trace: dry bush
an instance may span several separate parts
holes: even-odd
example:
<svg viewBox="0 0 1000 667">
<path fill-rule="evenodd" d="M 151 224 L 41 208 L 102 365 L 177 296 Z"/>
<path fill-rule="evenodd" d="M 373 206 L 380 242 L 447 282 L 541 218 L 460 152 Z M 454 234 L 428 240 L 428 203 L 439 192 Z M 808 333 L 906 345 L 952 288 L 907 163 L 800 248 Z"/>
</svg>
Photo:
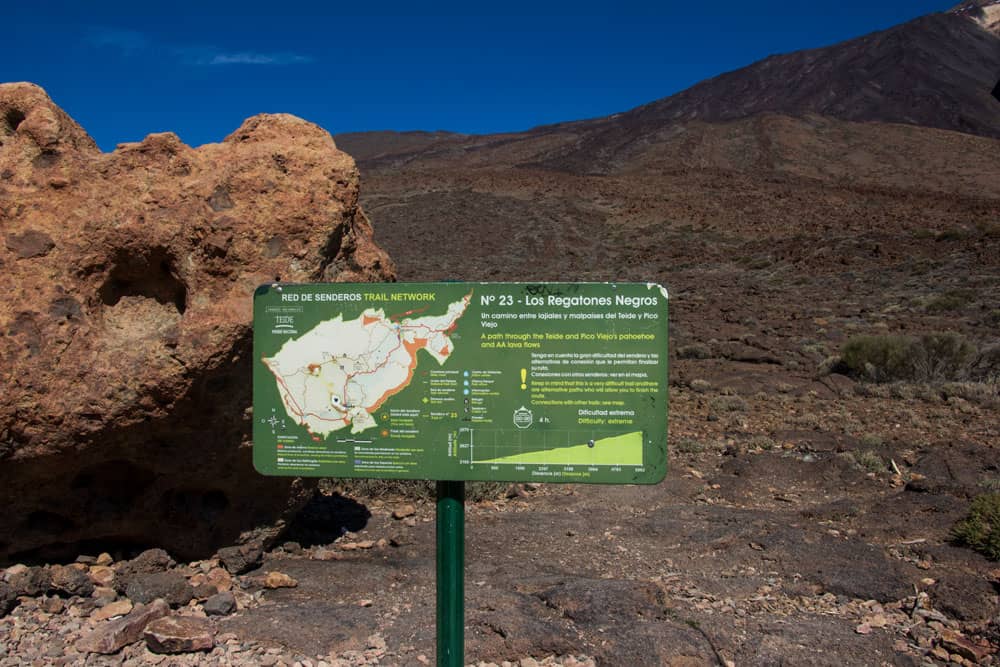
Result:
<svg viewBox="0 0 1000 667">
<path fill-rule="evenodd" d="M 853 337 L 846 342 L 842 351 L 842 362 L 851 375 L 867 381 L 882 383 L 899 381 L 940 382 L 963 379 L 969 375 L 975 358 L 975 350 L 961 335 L 951 332 L 927 334 L 917 337 L 894 335 L 866 335 Z"/>
<path fill-rule="evenodd" d="M 710 347 L 706 345 L 698 343 L 680 346 L 676 348 L 676 355 L 678 359 L 707 359 L 712 357 L 712 351 Z"/>
<path fill-rule="evenodd" d="M 967 546 L 981 553 L 992 560 L 1000 560 L 1000 493 L 987 493 L 976 497 L 971 504 L 969 515 L 954 527 L 953 536 L 956 542 Z"/>
</svg>

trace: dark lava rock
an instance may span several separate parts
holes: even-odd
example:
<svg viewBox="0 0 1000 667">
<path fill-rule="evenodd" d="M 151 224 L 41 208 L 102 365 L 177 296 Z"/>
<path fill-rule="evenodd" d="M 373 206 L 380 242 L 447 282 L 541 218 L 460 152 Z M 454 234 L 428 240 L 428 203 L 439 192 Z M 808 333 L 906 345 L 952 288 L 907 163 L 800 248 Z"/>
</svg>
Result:
<svg viewBox="0 0 1000 667">
<path fill-rule="evenodd" d="M 908 483 L 907 489 L 916 492 L 949 494 L 961 498 L 970 498 L 982 492 L 981 481 L 994 473 L 996 462 L 1000 457 L 1000 449 L 995 446 L 985 447 L 977 443 L 948 441 L 935 444 L 922 455 L 911 471 L 922 476 Z"/>
<path fill-rule="evenodd" d="M 976 622 L 988 621 L 1000 612 L 997 602 L 997 592 L 991 583 L 976 575 L 965 575 L 956 573 L 943 576 L 933 588 L 931 593 L 935 608 L 950 616 L 963 621 Z"/>
<path fill-rule="evenodd" d="M 218 591 L 217 587 L 208 583 L 203 583 L 193 587 L 193 595 L 195 599 L 202 600 L 206 600 L 215 595 Z"/>
<path fill-rule="evenodd" d="M 665 617 L 666 608 L 664 592 L 653 583 L 618 580 L 593 579 L 579 579 L 557 585 L 536 595 L 549 606 L 558 610 L 566 617 L 576 622 L 593 623 L 633 620 L 639 618 L 652 619 Z"/>
<path fill-rule="evenodd" d="M 176 572 L 164 572 L 135 576 L 127 586 L 126 591 L 127 597 L 135 603 L 149 603 L 158 598 L 166 601 L 170 606 L 175 607 L 186 605 L 193 598 L 194 590 L 188 583 L 184 576 Z"/>
<path fill-rule="evenodd" d="M 50 568 L 51 582 L 51 590 L 62 594 L 88 597 L 94 592 L 95 585 L 86 572 L 73 567 L 55 565 Z"/>
<path fill-rule="evenodd" d="M 203 605 L 205 613 L 210 616 L 231 614 L 236 608 L 236 601 L 232 592 L 225 591 L 212 596 Z"/>
<path fill-rule="evenodd" d="M 883 603 L 902 599 L 912 592 L 911 578 L 907 576 L 898 562 L 888 557 L 881 548 L 855 540 L 845 540 L 822 534 L 813 536 L 800 528 L 780 528 L 770 535 L 762 536 L 758 540 L 764 548 L 763 557 L 767 560 L 778 560 L 784 569 L 800 573 L 804 579 L 820 584 L 825 591 L 852 598 L 873 599 Z"/>
<path fill-rule="evenodd" d="M 17 573 L 11 576 L 8 582 L 11 588 L 17 596 L 23 596 L 34 597 L 46 592 L 51 589 L 52 583 L 50 571 L 46 568 L 42 567 L 29 567 L 25 571 Z"/>
<path fill-rule="evenodd" d="M 156 548 L 144 551 L 132 560 L 122 562 L 116 565 L 115 589 L 122 594 L 131 580 L 138 575 L 163 572 L 173 567 L 176 563 L 165 550 Z"/>
<path fill-rule="evenodd" d="M 223 548 L 218 551 L 217 555 L 223 566 L 230 574 L 235 575 L 244 573 L 260 565 L 263 557 L 263 549 L 259 544 L 252 543 Z"/>
<path fill-rule="evenodd" d="M 0 617 L 5 617 L 15 606 L 16 608 L 18 602 L 16 592 L 6 583 L 0 581 Z"/>
</svg>

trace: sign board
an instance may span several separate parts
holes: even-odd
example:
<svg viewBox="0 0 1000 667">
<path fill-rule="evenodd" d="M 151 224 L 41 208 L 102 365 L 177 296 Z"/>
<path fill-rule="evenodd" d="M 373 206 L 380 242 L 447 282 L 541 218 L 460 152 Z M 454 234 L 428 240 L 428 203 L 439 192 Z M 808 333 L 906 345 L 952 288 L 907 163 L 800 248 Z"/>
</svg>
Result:
<svg viewBox="0 0 1000 667">
<path fill-rule="evenodd" d="M 349 283 L 261 285 L 254 298 L 253 427 L 255 468 L 264 475 L 601 483 L 657 483 L 666 473 L 668 358 L 667 292 L 656 284 L 616 283 Z"/>
</svg>

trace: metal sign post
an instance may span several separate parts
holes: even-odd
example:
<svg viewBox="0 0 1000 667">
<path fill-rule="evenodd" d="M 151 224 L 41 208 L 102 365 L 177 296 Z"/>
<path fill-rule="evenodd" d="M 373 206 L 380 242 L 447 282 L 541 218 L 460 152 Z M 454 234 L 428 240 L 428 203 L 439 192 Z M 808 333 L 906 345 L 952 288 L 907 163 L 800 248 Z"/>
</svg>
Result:
<svg viewBox="0 0 1000 667">
<path fill-rule="evenodd" d="M 667 465 L 668 351 L 667 292 L 653 283 L 452 283 L 318 284 L 276 284 L 260 286 L 254 294 L 253 412 L 254 466 L 264 475 L 393 479 L 432 479 L 437 481 L 437 632 L 438 666 L 461 667 L 464 659 L 464 484 L 471 480 L 522 482 L 613 484 L 656 484 L 665 477 Z"/>
<path fill-rule="evenodd" d="M 436 556 L 437 570 L 437 667 L 462 667 L 464 660 L 464 515 L 465 483 L 460 481 L 438 481 L 436 486 L 437 552 Z"/>
</svg>

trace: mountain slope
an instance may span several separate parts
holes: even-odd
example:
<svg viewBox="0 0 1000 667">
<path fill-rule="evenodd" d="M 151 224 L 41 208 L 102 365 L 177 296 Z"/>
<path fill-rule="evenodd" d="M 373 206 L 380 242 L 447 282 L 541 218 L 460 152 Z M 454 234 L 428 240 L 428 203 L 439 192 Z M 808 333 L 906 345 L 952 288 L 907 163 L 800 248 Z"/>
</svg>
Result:
<svg viewBox="0 0 1000 667">
<path fill-rule="evenodd" d="M 827 47 L 771 57 L 744 68 L 709 79 L 675 95 L 609 117 L 551 125 L 516 134 L 473 136 L 438 133 L 365 133 L 337 136 L 338 144 L 357 157 L 362 167 L 405 163 L 411 159 L 459 155 L 503 146 L 504 159 L 577 173 L 608 173 L 626 168 L 631 155 L 642 153 L 651 140 L 683 123 L 693 121 L 719 122 L 748 118 L 766 112 L 798 116 L 816 114 L 851 121 L 900 123 L 955 131 L 1000 139 L 1000 102 L 991 94 L 1000 77 L 1000 36 L 991 29 L 996 1 L 964 4 L 952 12 L 925 16 L 889 29 Z"/>
</svg>

